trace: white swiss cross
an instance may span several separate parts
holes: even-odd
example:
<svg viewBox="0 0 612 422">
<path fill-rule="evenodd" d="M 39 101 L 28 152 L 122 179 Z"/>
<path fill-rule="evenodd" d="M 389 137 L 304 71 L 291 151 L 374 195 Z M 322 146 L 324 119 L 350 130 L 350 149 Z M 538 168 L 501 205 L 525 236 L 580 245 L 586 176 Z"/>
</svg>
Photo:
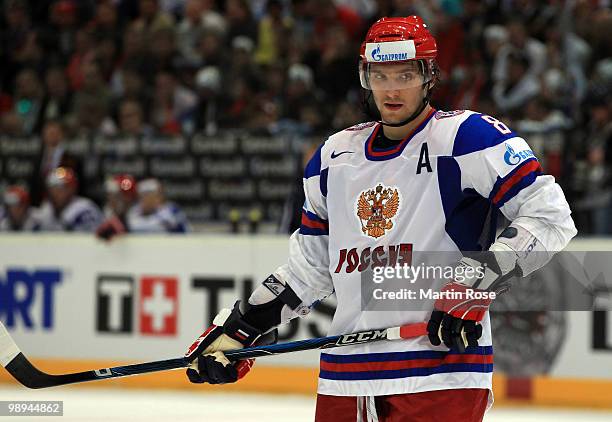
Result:
<svg viewBox="0 0 612 422">
<path fill-rule="evenodd" d="M 164 328 L 164 317 L 174 314 L 174 307 L 175 305 L 173 301 L 167 298 L 164 292 L 164 283 L 159 281 L 154 283 L 152 296 L 148 297 L 143 300 L 143 308 L 146 314 L 150 315 L 152 318 L 152 327 L 154 331 L 162 331 Z"/>
</svg>

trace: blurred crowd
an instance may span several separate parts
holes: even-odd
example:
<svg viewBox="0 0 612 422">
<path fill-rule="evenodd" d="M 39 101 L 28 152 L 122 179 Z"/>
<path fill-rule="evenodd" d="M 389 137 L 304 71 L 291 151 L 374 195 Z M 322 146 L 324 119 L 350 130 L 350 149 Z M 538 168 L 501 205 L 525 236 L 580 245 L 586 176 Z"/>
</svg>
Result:
<svg viewBox="0 0 612 422">
<path fill-rule="evenodd" d="M 184 215 L 176 204 L 166 201 L 161 183 L 156 179 L 145 179 L 138 182 L 130 175 L 123 174 L 107 178 L 105 185 L 105 201 L 102 210 L 91 200 L 79 194 L 79 180 L 74 170 L 69 167 L 57 167 L 48 174 L 45 180 L 44 200 L 38 206 L 34 206 L 28 190 L 18 185 L 9 186 L 3 194 L 3 206 L 0 210 L 0 231 L 63 232 L 87 232 L 94 233 L 101 239 L 109 241 L 118 235 L 126 233 L 186 233 L 191 229 Z"/>
<path fill-rule="evenodd" d="M 132 137 L 213 135 L 225 129 L 242 129 L 269 136 L 289 133 L 324 139 L 326 135 L 364 120 L 357 68 L 359 45 L 369 25 L 382 16 L 421 15 L 437 39 L 441 77 L 432 103 L 440 110 L 471 109 L 500 118 L 528 141 L 547 172 L 555 176 L 566 192 L 581 234 L 612 234 L 612 39 L 606 31 L 612 24 L 612 12 L 606 0 L 487 0 L 131 0 L 0 0 L 2 19 L 0 26 L 0 133 L 9 137 L 39 136 L 49 148 L 42 154 L 38 173 L 25 192 L 40 206 L 44 189 L 59 183 L 49 178 L 57 168 L 68 169 L 78 181 L 80 168 L 52 146 L 59 130 L 61 137 Z M 71 189 L 78 195 L 78 184 Z"/>
</svg>

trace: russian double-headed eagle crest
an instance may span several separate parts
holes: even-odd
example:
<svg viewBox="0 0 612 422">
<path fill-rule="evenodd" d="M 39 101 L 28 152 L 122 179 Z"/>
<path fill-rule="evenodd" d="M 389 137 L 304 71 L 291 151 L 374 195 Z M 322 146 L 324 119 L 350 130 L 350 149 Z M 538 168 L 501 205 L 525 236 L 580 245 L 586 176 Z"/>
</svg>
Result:
<svg viewBox="0 0 612 422">
<path fill-rule="evenodd" d="M 357 215 L 360 221 L 362 232 L 367 235 L 374 238 L 378 238 L 384 235 L 386 231 L 392 229 L 394 225 L 391 219 L 395 216 L 398 211 L 400 202 L 400 197 L 397 189 L 382 186 L 380 183 L 376 188 L 361 192 L 357 202 Z"/>
</svg>

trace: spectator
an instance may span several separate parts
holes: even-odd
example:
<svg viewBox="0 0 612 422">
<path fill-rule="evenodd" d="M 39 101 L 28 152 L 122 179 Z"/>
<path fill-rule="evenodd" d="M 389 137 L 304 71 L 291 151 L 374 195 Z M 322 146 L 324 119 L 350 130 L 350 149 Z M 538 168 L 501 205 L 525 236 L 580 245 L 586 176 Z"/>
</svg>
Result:
<svg viewBox="0 0 612 422">
<path fill-rule="evenodd" d="M 527 57 L 515 51 L 508 59 L 508 70 L 506 79 L 502 79 L 494 85 L 492 95 L 496 105 L 501 112 L 505 113 L 518 111 L 522 107 L 531 99 L 540 92 L 540 86 L 539 81 L 535 75 L 529 72 L 529 65 Z"/>
<path fill-rule="evenodd" d="M 138 183 L 138 203 L 127 212 L 127 222 L 130 232 L 139 233 L 184 233 L 190 231 L 188 223 L 185 216 L 176 204 L 166 201 L 162 189 L 160 182 L 156 179 L 146 179 Z"/>
<path fill-rule="evenodd" d="M 108 111 L 111 98 L 110 92 L 103 76 L 101 67 L 98 61 L 91 60 L 83 63 L 82 67 L 84 79 L 80 89 L 79 89 L 75 98 L 75 108 L 78 108 L 79 102 L 84 97 L 96 98 L 100 102 L 101 102 L 105 110 Z"/>
<path fill-rule="evenodd" d="M 516 129 L 521 136 L 526 140 L 538 158 L 545 172 L 560 179 L 563 171 L 562 154 L 565 147 L 564 142 L 564 137 L 565 133 L 571 126 L 571 122 L 561 111 L 552 109 L 542 98 L 535 98 L 528 102 L 525 108 L 525 117 L 516 123 Z"/>
<path fill-rule="evenodd" d="M 145 70 L 149 60 L 146 39 L 147 41 L 147 36 L 144 30 L 135 24 L 130 24 L 123 33 L 123 38 L 122 53 L 118 63 L 119 66 L 130 65 L 130 67 L 144 71 Z"/>
<path fill-rule="evenodd" d="M 70 82 L 70 86 L 73 91 L 80 90 L 85 80 L 84 69 L 84 65 L 85 63 L 94 59 L 94 41 L 90 30 L 86 28 L 81 28 L 76 32 L 75 47 L 68 61 L 67 72 L 68 78 Z"/>
<path fill-rule="evenodd" d="M 198 109 L 196 119 L 196 124 L 198 128 L 203 130 L 206 135 L 211 136 L 216 134 L 218 127 L 218 117 L 219 107 L 223 105 L 220 103 L 221 85 L 221 75 L 219 69 L 214 66 L 207 66 L 200 70 L 196 76 L 196 83 L 199 99 Z"/>
<path fill-rule="evenodd" d="M 71 130 L 77 135 L 84 138 L 94 139 L 98 138 L 113 137 L 117 134 L 117 129 L 116 125 L 109 114 L 108 100 L 97 101 L 96 97 L 92 95 L 81 95 L 75 103 L 75 113 L 74 118 L 71 122 Z"/>
<path fill-rule="evenodd" d="M 128 174 L 120 174 L 107 179 L 105 183 L 106 203 L 104 207 L 104 216 L 107 218 L 115 216 L 125 223 L 125 219 L 128 212 L 136 203 L 137 199 L 137 184 L 135 178 Z"/>
<path fill-rule="evenodd" d="M 23 121 L 20 116 L 20 115 L 15 112 L 11 111 L 0 115 L 0 133 L 4 136 L 15 138 L 19 138 L 25 136 Z"/>
<path fill-rule="evenodd" d="M 119 132 L 118 136 L 123 137 L 132 137 L 137 139 L 150 138 L 153 134 L 153 129 L 145 123 L 142 107 L 138 101 L 130 99 L 126 99 L 119 105 Z"/>
<path fill-rule="evenodd" d="M 334 25 L 327 29 L 319 63 L 317 63 L 316 82 L 325 94 L 331 98 L 344 99 L 351 88 L 358 84 L 357 79 L 356 63 L 352 54 L 350 46 L 350 40 L 345 31 L 340 25 Z"/>
<path fill-rule="evenodd" d="M 103 78 L 99 64 L 92 60 L 83 63 L 83 69 L 84 81 L 81 88 L 75 95 L 73 108 L 76 112 L 76 128 L 79 133 L 84 136 L 94 137 L 99 136 L 112 136 L 116 134 L 116 128 L 109 115 L 112 98 L 110 90 Z"/>
<path fill-rule="evenodd" d="M 245 128 L 258 109 L 258 101 L 255 96 L 255 91 L 254 84 L 245 79 L 240 78 L 234 79 L 228 87 L 229 104 L 224 114 L 219 117 L 219 123 L 222 128 Z"/>
<path fill-rule="evenodd" d="M 175 63 L 176 55 L 175 33 L 173 29 L 169 28 L 158 28 L 150 34 L 150 53 L 151 53 L 150 57 L 151 63 L 154 69 L 161 69 L 170 68 Z"/>
<path fill-rule="evenodd" d="M 225 59 L 223 53 L 224 48 L 222 36 L 221 34 L 214 32 L 203 32 L 197 44 L 197 52 L 199 60 L 199 64 L 202 66 L 208 66 L 212 65 L 224 67 L 225 63 Z"/>
<path fill-rule="evenodd" d="M 72 93 L 69 88 L 67 78 L 64 69 L 60 67 L 49 68 L 45 76 L 46 94 L 42 108 L 42 118 L 45 120 L 52 120 L 63 119 L 71 112 L 72 98 Z"/>
<path fill-rule="evenodd" d="M 16 80 L 16 90 L 14 100 L 14 110 L 19 116 L 23 124 L 23 131 L 27 136 L 35 133 L 40 129 L 41 121 L 41 114 L 44 96 L 44 89 L 39 77 L 35 71 L 30 68 L 26 68 L 18 73 Z"/>
<path fill-rule="evenodd" d="M 313 75 L 312 71 L 308 66 L 301 64 L 292 64 L 288 70 L 287 84 L 284 107 L 283 117 L 278 128 L 274 129 L 274 125 L 270 125 L 274 133 L 285 131 L 303 136 L 314 134 L 325 125 L 326 110 L 322 106 L 321 99 L 314 84 Z"/>
<path fill-rule="evenodd" d="M 231 87 L 239 80 L 243 80 L 251 86 L 257 85 L 259 78 L 257 68 L 253 61 L 254 43 L 249 37 L 239 36 L 232 39 L 232 57 L 231 66 L 229 66 L 223 71 L 223 75 L 226 86 Z"/>
<path fill-rule="evenodd" d="M 499 61 L 501 64 L 501 59 L 498 59 L 498 55 L 503 51 L 508 42 L 508 31 L 503 25 L 490 25 L 485 28 L 484 35 L 485 52 L 487 59 L 492 62 Z M 502 75 L 501 75 L 496 78 L 501 79 Z"/>
<path fill-rule="evenodd" d="M 79 6 L 77 2 L 72 0 L 58 0 L 51 4 L 48 25 L 44 29 L 41 38 L 44 42 L 44 49 L 59 55 L 60 61 L 65 61 L 75 49 L 76 34 L 79 23 L 78 8 Z"/>
<path fill-rule="evenodd" d="M 124 99 L 131 99 L 139 103 L 145 116 L 149 116 L 152 102 L 152 93 L 147 90 L 146 80 L 140 74 L 137 64 L 127 64 L 119 71 L 115 72 L 111 83 L 113 99 L 115 106 L 112 108 L 117 109 L 120 102 Z"/>
<path fill-rule="evenodd" d="M 139 0 L 139 16 L 135 23 L 135 27 L 144 31 L 149 34 L 161 29 L 172 29 L 174 26 L 174 20 L 172 16 L 160 10 L 158 0 Z"/>
<path fill-rule="evenodd" d="M 364 26 L 364 22 L 358 14 L 352 8 L 342 5 L 338 5 L 332 0 L 315 0 L 315 4 L 314 8 L 316 15 L 314 23 L 314 30 L 320 41 L 328 40 L 327 30 L 338 25 L 342 28 L 349 40 L 356 42 L 360 40 Z M 319 50 L 323 49 L 324 45 L 319 45 Z"/>
<path fill-rule="evenodd" d="M 362 121 L 362 112 L 359 111 L 359 105 L 352 103 L 348 101 L 343 101 L 345 102 L 340 103 L 335 112 L 332 123 L 332 126 L 335 131 L 339 131 L 350 127 Z"/>
<path fill-rule="evenodd" d="M 117 45 L 114 38 L 109 36 L 101 36 L 96 39 L 96 45 L 94 50 L 94 54 L 102 77 L 105 82 L 110 80 L 116 68 L 118 56 Z"/>
<path fill-rule="evenodd" d="M 3 201 L 5 209 L 5 214 L 0 215 L 0 232 L 37 231 L 40 229 L 40 224 L 36 215 L 33 209 L 30 205 L 30 200 L 28 192 L 21 186 L 14 185 L 8 187 L 5 192 L 3 197 Z"/>
<path fill-rule="evenodd" d="M 153 122 L 158 132 L 168 135 L 178 135 L 185 128 L 193 125 L 194 114 L 197 104 L 197 97 L 195 93 L 178 83 L 173 74 L 167 71 L 162 71 L 157 74 L 155 81 L 155 92 L 152 113 Z"/>
<path fill-rule="evenodd" d="M 72 169 L 65 167 L 59 167 L 50 173 L 47 178 L 48 199 L 41 206 L 39 215 L 41 231 L 87 232 L 94 232 L 102 220 L 102 215 L 99 209 L 91 200 L 77 195 L 78 181 L 76 176 Z"/>
<path fill-rule="evenodd" d="M 284 117 L 290 119 L 299 120 L 299 112 L 301 104 L 316 102 L 315 94 L 316 88 L 314 85 L 314 79 L 312 70 L 308 66 L 301 64 L 292 64 L 288 70 L 287 75 L 287 86 L 285 96 L 285 106 Z"/>
<path fill-rule="evenodd" d="M 316 7 L 315 0 L 292 0 L 292 14 L 293 20 L 291 41 L 291 45 L 298 46 L 302 50 L 309 50 L 315 47 L 314 27 L 315 16 L 316 14 L 315 9 Z"/>
<path fill-rule="evenodd" d="M 593 234 L 602 235 L 612 234 L 612 124 L 611 117 L 612 102 L 610 98 L 593 92 L 588 100 L 589 114 L 587 129 L 578 140 L 585 145 L 586 179 L 583 198 L 577 204 L 579 209 L 586 211 L 588 218 L 588 231 Z"/>
<path fill-rule="evenodd" d="M 508 34 L 507 38 L 508 42 L 502 45 L 496 53 L 492 76 L 495 84 L 503 84 L 514 77 L 509 73 L 516 69 L 511 62 L 515 64 L 519 55 L 525 68 L 524 73 L 529 76 L 526 80 L 532 81 L 540 75 L 544 71 L 546 60 L 546 48 L 541 42 L 528 36 L 525 26 L 522 22 L 515 20 L 509 23 L 505 28 Z"/>
<path fill-rule="evenodd" d="M 203 4 L 202 21 L 202 25 L 204 30 L 221 34 L 225 36 L 227 32 L 227 22 L 224 16 L 216 10 L 216 0 L 202 0 Z"/>
<path fill-rule="evenodd" d="M 0 58 L 3 64 L 3 71 L 1 76 L 0 85 L 5 86 L 12 85 L 15 76 L 18 70 L 18 59 L 29 40 L 27 38 L 32 36 L 31 20 L 27 8 L 26 3 L 18 0 L 4 2 L 3 13 L 3 27 L 0 33 Z"/>
<path fill-rule="evenodd" d="M 109 38 L 114 40 L 117 44 L 120 40 L 120 34 L 122 33 L 116 7 L 111 0 L 102 0 L 97 2 L 94 19 L 90 23 L 94 37 L 101 39 L 105 39 Z"/>
<path fill-rule="evenodd" d="M 199 59 L 196 49 L 196 45 L 200 38 L 204 30 L 203 24 L 204 4 L 204 0 L 187 0 L 184 9 L 184 16 L 177 26 L 176 32 L 178 49 L 183 58 L 192 63 L 197 63 Z"/>
<path fill-rule="evenodd" d="M 130 231 L 127 225 L 127 213 L 135 204 L 137 199 L 136 182 L 132 176 L 127 174 L 122 174 L 107 179 L 105 183 L 106 203 L 103 210 L 105 219 L 96 231 L 96 236 L 104 240 L 110 240 L 116 236 Z"/>
<path fill-rule="evenodd" d="M 45 187 L 49 174 L 59 167 L 70 168 L 76 175 L 78 179 L 83 180 L 83 176 L 82 163 L 77 158 L 66 151 L 65 144 L 65 129 L 63 124 L 58 120 L 48 120 L 44 125 L 41 133 L 42 143 L 41 151 L 35 162 L 35 167 L 30 183 L 30 188 L 32 204 L 38 207 L 44 198 Z"/>
<path fill-rule="evenodd" d="M 292 21 L 282 15 L 282 3 L 278 0 L 271 0 L 267 2 L 267 14 L 259 21 L 258 34 L 258 43 L 257 50 L 255 54 L 255 61 L 260 64 L 267 65 L 276 62 L 282 57 L 286 56 L 288 36 L 290 34 Z"/>
<path fill-rule="evenodd" d="M 245 36 L 257 43 L 257 33 L 258 29 L 248 2 L 245 0 L 227 0 L 225 3 L 225 15 L 228 26 L 227 38 L 231 40 L 238 36 Z"/>
</svg>

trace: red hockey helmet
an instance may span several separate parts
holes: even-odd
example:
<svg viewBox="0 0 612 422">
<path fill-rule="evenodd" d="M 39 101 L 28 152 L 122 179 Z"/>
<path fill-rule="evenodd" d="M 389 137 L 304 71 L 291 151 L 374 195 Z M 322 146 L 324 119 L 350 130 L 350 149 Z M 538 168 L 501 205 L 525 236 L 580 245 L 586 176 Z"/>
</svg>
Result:
<svg viewBox="0 0 612 422">
<path fill-rule="evenodd" d="M 435 60 L 437 53 L 436 41 L 421 18 L 415 15 L 407 17 L 381 18 L 371 26 L 361 47 L 359 72 L 362 87 L 369 90 L 374 89 L 401 89 L 424 85 L 435 78 Z M 393 74 L 383 73 L 380 65 L 406 63 L 411 65 Z"/>
<path fill-rule="evenodd" d="M 28 192 L 21 186 L 14 185 L 7 188 L 4 194 L 3 200 L 5 205 L 9 206 L 22 205 L 26 205 L 30 203 L 30 198 Z"/>
<path fill-rule="evenodd" d="M 111 177 L 107 180 L 105 184 L 105 189 L 107 194 L 117 194 L 119 193 L 130 200 L 135 199 L 137 194 L 136 187 L 136 181 L 134 177 L 128 174 L 122 174 Z"/>
<path fill-rule="evenodd" d="M 65 167 L 59 167 L 54 170 L 47 176 L 46 183 L 49 188 L 56 187 L 70 187 L 74 189 L 78 188 L 78 181 L 76 176 L 74 172 L 71 168 Z"/>
</svg>

